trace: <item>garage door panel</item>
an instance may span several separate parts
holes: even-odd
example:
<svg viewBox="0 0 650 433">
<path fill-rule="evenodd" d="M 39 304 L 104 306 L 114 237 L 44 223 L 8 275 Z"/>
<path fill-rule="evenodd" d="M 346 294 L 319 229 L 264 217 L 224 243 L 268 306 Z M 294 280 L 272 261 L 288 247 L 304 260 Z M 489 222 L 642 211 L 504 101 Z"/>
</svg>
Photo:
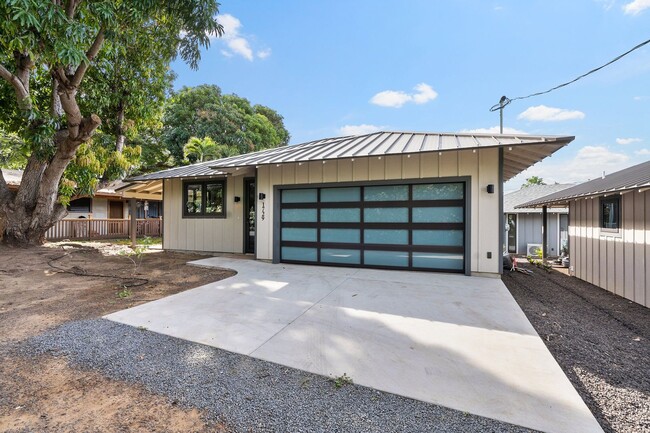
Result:
<svg viewBox="0 0 650 433">
<path fill-rule="evenodd" d="M 361 218 L 360 216 L 361 214 L 360 208 L 347 208 L 343 209 L 335 208 L 326 208 L 320 210 L 320 221 L 325 222 L 360 222 Z"/>
<path fill-rule="evenodd" d="M 346 187 L 342 188 L 321 188 L 321 202 L 325 203 L 336 202 L 359 202 L 361 197 L 360 192 L 360 187 Z"/>
<path fill-rule="evenodd" d="M 432 223 L 463 222 L 464 218 L 464 209 L 460 206 L 455 207 L 413 207 L 412 211 L 413 213 L 412 218 L 414 223 Z"/>
<path fill-rule="evenodd" d="M 321 248 L 321 261 L 325 263 L 350 264 L 349 265 L 361 265 L 361 251 L 353 249 L 339 249 Z"/>
<path fill-rule="evenodd" d="M 412 243 L 415 245 L 428 245 L 451 246 L 457 246 L 462 247 L 464 244 L 464 234 L 463 230 L 413 230 L 412 235 Z"/>
<path fill-rule="evenodd" d="M 280 261 L 300 263 L 319 263 L 337 265 L 397 269 L 414 269 L 436 271 L 463 271 L 465 267 L 465 184 L 461 182 L 448 183 L 402 184 L 291 189 L 282 190 L 280 240 Z"/>
<path fill-rule="evenodd" d="M 282 256 L 284 260 L 291 261 L 303 261 L 316 262 L 318 258 L 318 249 L 316 248 L 297 247 L 291 246 L 283 246 L 281 249 Z"/>
<path fill-rule="evenodd" d="M 358 244 L 361 240 L 361 229 L 353 229 L 343 228 L 341 229 L 320 229 L 320 242 L 328 242 L 351 243 Z"/>
<path fill-rule="evenodd" d="M 317 209 L 282 209 L 282 213 L 281 218 L 282 222 L 317 222 Z"/>
</svg>

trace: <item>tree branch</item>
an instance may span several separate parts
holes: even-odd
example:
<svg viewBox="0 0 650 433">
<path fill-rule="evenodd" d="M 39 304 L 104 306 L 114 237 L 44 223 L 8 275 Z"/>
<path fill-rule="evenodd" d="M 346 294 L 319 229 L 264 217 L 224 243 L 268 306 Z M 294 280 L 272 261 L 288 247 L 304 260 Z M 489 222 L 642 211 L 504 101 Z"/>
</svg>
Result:
<svg viewBox="0 0 650 433">
<path fill-rule="evenodd" d="M 86 53 L 87 61 L 82 62 L 77 68 L 71 81 L 71 85 L 75 87 L 79 86 L 86 72 L 90 65 L 90 63 L 98 54 L 103 44 L 105 37 L 104 31 L 104 27 L 102 26 L 99 31 L 93 43 L 89 49 Z"/>
<path fill-rule="evenodd" d="M 15 75 L 12 73 L 2 65 L 0 63 L 0 76 L 8 82 L 14 88 L 18 102 L 19 107 L 22 109 L 27 110 L 31 109 L 31 100 L 29 96 L 29 93 L 23 82 Z"/>
<path fill-rule="evenodd" d="M 74 14 L 79 3 L 79 1 L 75 0 L 68 0 L 65 7 L 66 15 L 71 20 L 74 16 Z"/>
</svg>

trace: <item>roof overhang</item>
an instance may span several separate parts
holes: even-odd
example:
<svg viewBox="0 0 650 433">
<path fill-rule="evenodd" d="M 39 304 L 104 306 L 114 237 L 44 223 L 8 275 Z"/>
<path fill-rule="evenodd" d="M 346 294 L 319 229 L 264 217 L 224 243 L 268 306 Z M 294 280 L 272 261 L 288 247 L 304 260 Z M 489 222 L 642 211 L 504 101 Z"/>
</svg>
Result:
<svg viewBox="0 0 650 433">
<path fill-rule="evenodd" d="M 115 190 L 121 192 L 123 198 L 132 198 L 146 200 L 163 200 L 163 181 L 162 180 L 156 180 L 144 182 L 133 182 Z"/>
</svg>

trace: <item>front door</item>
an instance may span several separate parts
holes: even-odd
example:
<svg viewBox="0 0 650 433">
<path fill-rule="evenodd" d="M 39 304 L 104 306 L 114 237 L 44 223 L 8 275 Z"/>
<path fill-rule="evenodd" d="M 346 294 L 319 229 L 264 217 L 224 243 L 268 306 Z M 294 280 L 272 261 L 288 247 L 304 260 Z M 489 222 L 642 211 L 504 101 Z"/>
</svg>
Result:
<svg viewBox="0 0 650 433">
<path fill-rule="evenodd" d="M 123 203 L 120 201 L 109 201 L 109 218 L 114 219 L 120 219 L 124 218 L 123 215 Z"/>
<path fill-rule="evenodd" d="M 255 249 L 256 229 L 255 225 L 256 219 L 256 186 L 254 178 L 246 178 L 244 181 L 244 253 L 255 254 Z"/>
</svg>

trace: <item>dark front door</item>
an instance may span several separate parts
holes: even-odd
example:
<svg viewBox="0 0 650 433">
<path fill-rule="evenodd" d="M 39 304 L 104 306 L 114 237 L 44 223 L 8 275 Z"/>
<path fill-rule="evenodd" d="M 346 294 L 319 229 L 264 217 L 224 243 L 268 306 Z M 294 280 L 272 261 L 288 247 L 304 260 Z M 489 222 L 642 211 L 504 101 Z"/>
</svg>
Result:
<svg viewBox="0 0 650 433">
<path fill-rule="evenodd" d="M 244 252 L 253 254 L 255 253 L 256 225 L 255 226 L 256 218 L 256 186 L 254 178 L 246 178 L 244 181 Z"/>
<path fill-rule="evenodd" d="M 114 219 L 120 219 L 124 218 L 123 213 L 123 203 L 119 201 L 109 201 L 109 218 Z"/>
</svg>

